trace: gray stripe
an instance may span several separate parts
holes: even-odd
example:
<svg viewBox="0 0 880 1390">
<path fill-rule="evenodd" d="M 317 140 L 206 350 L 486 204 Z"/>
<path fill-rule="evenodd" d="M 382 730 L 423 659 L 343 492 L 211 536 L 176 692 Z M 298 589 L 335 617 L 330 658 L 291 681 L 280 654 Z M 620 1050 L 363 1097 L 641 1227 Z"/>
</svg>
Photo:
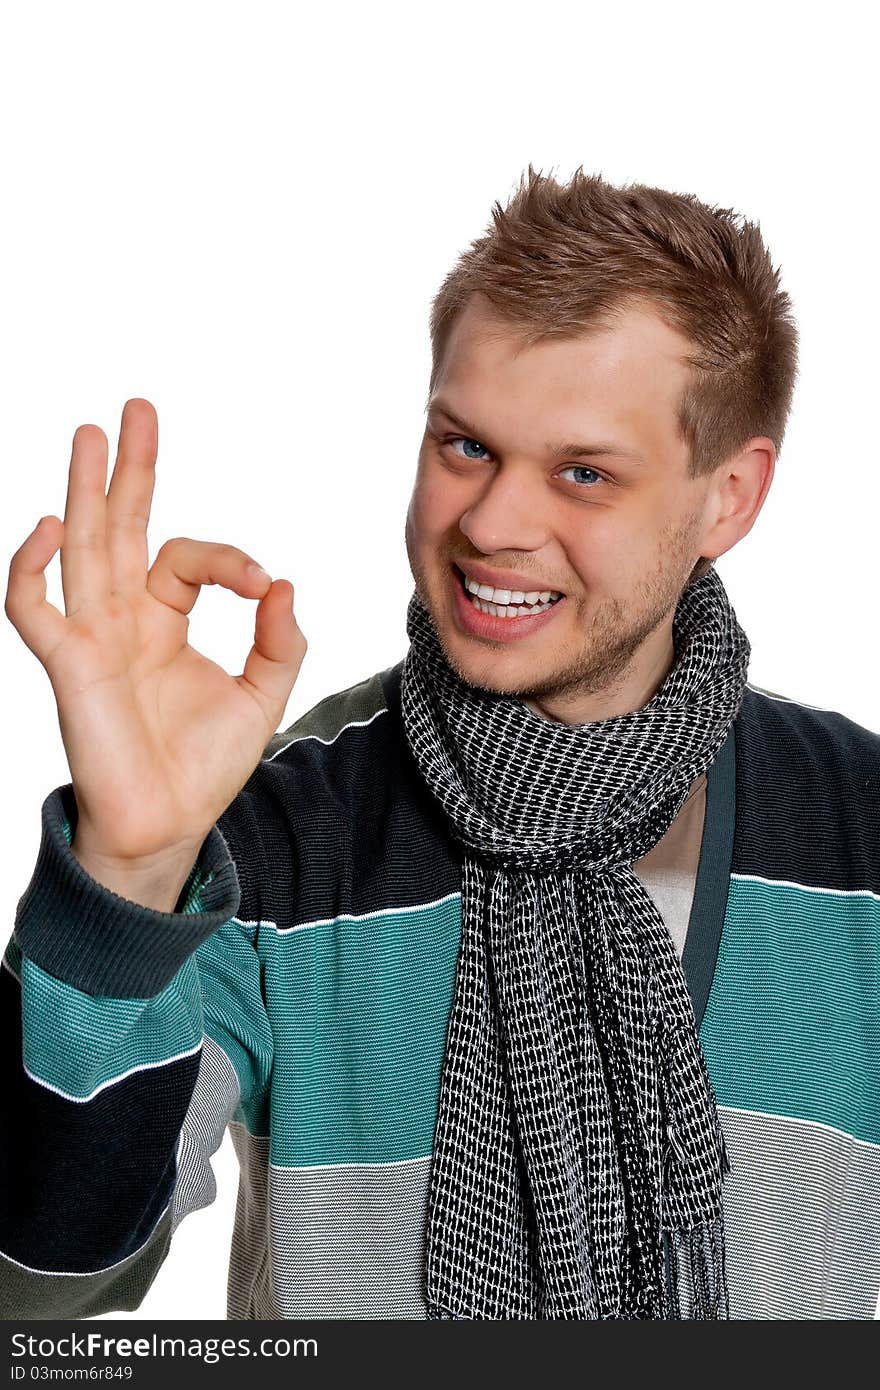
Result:
<svg viewBox="0 0 880 1390">
<path fill-rule="evenodd" d="M 816 1124 L 719 1107 L 732 1170 L 725 1181 L 725 1213 L 731 1312 L 733 1318 L 787 1319 L 873 1319 L 880 1285 L 880 1148 Z"/>
<path fill-rule="evenodd" d="M 177 1175 L 173 1199 L 172 1235 L 183 1218 L 190 1212 L 210 1205 L 216 1197 L 216 1179 L 209 1159 L 219 1148 L 228 1124 L 239 1104 L 240 1090 L 238 1078 L 232 1062 L 207 1033 L 203 1038 L 199 1072 L 181 1132 L 177 1154 Z"/>
<path fill-rule="evenodd" d="M 230 1126 L 242 1170 L 229 1280 L 228 1318 L 425 1318 L 422 1281 L 425 1215 L 430 1169 L 429 1158 L 401 1164 L 350 1165 L 270 1171 L 272 1234 L 267 1196 L 268 1138 L 254 1138 L 239 1123 Z M 720 1108 L 731 1165 L 724 1189 L 731 1318 L 738 1319 L 872 1319 L 880 1285 L 880 1219 L 875 1198 L 880 1185 L 880 1149 L 818 1125 Z"/>
<path fill-rule="evenodd" d="M 268 1186 L 268 1158 L 270 1141 L 267 1136 L 253 1136 L 241 1122 L 234 1121 L 228 1126 L 239 1163 L 240 1177 L 232 1238 L 227 1290 L 227 1318 L 238 1320 L 272 1320 L 280 1315 L 275 1311 L 269 1267 Z M 295 1240 L 297 1233 L 288 1229 L 287 1239 Z"/>
<path fill-rule="evenodd" d="M 166 1210 L 156 1228 L 144 1246 L 127 1259 L 109 1269 L 86 1275 L 47 1274 L 29 1271 L 0 1255 L 0 1320 L 59 1320 L 87 1318 L 118 1310 L 133 1311 L 139 1307 L 153 1282 L 169 1250 L 171 1240 L 170 1209 Z"/>
<path fill-rule="evenodd" d="M 342 1318 L 421 1319 L 427 1315 L 422 1290 L 425 1215 L 430 1167 L 429 1157 L 405 1163 L 338 1165 L 307 1169 L 270 1169 L 272 1233 L 267 1232 L 266 1178 L 269 1140 L 253 1136 L 237 1122 L 230 1127 L 242 1171 L 233 1237 L 227 1317 L 239 1319 Z"/>
<path fill-rule="evenodd" d="M 812 709 L 822 712 L 837 713 L 837 711 L 807 703 L 755 685 L 747 681 L 748 688 L 771 699 L 785 703 L 798 705 L 803 708 Z"/>
<path fill-rule="evenodd" d="M 265 747 L 261 758 L 270 760 L 292 742 L 309 736 L 331 741 L 348 724 L 366 721 L 387 708 L 379 673 L 343 691 L 329 695 L 285 730 L 276 732 Z"/>
</svg>

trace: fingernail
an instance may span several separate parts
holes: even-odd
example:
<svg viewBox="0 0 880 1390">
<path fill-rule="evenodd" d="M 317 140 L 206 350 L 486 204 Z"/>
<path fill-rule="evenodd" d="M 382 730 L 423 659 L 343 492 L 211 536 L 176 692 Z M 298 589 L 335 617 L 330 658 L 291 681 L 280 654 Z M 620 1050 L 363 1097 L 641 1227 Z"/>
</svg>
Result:
<svg viewBox="0 0 880 1390">
<path fill-rule="evenodd" d="M 271 581 L 271 577 L 265 569 L 256 563 L 252 562 L 248 564 L 248 572 L 263 578 L 267 578 Z"/>
</svg>

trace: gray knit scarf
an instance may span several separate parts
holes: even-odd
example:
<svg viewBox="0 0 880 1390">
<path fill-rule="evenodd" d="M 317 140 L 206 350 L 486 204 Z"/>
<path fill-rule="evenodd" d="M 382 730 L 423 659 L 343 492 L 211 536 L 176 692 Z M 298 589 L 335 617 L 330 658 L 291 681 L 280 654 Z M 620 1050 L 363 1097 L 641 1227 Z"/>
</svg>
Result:
<svg viewBox="0 0 880 1390">
<path fill-rule="evenodd" d="M 571 726 L 542 719 L 515 697 L 493 694 L 464 683 L 448 665 L 425 606 L 414 592 L 406 615 L 410 646 L 402 672 L 402 710 L 407 740 L 426 784 L 444 809 L 463 854 L 461 944 L 441 1082 L 427 1217 L 425 1291 L 429 1317 L 479 1319 L 728 1318 L 722 1198 L 726 1159 L 719 1118 L 682 969 L 662 915 L 630 866 L 659 841 L 682 807 L 692 783 L 715 759 L 744 698 L 750 647 L 716 571 L 712 568 L 684 589 L 673 618 L 674 665 L 653 698 L 639 711 Z"/>
</svg>

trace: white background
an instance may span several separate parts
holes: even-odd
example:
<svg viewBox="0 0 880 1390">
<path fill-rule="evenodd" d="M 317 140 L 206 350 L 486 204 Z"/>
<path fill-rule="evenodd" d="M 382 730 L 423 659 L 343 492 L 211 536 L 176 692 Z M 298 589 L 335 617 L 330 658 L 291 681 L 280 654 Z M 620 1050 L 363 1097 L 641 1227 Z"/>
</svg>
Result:
<svg viewBox="0 0 880 1390">
<path fill-rule="evenodd" d="M 878 541 L 876 186 L 876 71 L 865 6 L 844 2 L 826 10 L 775 3 L 620 5 L 498 3 L 304 6 L 292 3 L 31 3 L 4 12 L 0 42 L 3 501 L 0 530 L 3 569 L 42 514 L 63 516 L 72 433 L 81 422 L 100 423 L 114 453 L 124 400 L 145 395 L 159 411 L 160 444 L 149 553 L 176 534 L 235 543 L 296 587 L 296 612 L 310 647 L 281 728 L 323 697 L 397 661 L 405 652 L 405 609 L 411 586 L 402 533 L 422 426 L 429 365 L 429 302 L 454 259 L 486 226 L 494 199 L 505 203 L 527 162 L 564 180 L 579 165 L 614 182 L 642 182 L 690 193 L 758 220 L 795 305 L 802 337 L 800 378 L 774 484 L 753 532 L 717 566 L 752 645 L 751 683 L 845 714 L 880 732 L 876 557 Z M 7 939 L 38 850 L 42 799 L 69 776 L 51 688 L 42 668 L 6 620 L 0 627 L 5 734 L 2 887 Z M 226 1271 L 238 1173 L 228 1136 L 214 1161 L 220 1193 L 212 1207 L 187 1217 L 142 1308 L 118 1318 L 225 1317 Z M 255 603 L 206 588 L 192 617 L 190 642 L 237 674 L 251 642 Z M 63 609 L 58 556 L 49 567 L 49 598 Z"/>
</svg>

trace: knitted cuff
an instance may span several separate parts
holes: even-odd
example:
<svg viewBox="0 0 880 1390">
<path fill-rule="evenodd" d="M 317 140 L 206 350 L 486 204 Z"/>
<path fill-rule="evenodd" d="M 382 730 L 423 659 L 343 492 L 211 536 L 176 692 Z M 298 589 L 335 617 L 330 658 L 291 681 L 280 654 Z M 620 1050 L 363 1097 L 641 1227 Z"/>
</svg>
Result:
<svg viewBox="0 0 880 1390">
<path fill-rule="evenodd" d="M 53 790 L 42 804 L 42 836 L 34 873 L 17 907 L 14 935 L 22 954 L 48 973 L 86 993 L 108 997 L 151 998 L 161 992 L 200 944 L 238 911 L 241 894 L 239 879 L 226 841 L 216 824 L 208 833 L 172 913 L 165 913 L 123 898 L 91 877 L 71 850 L 78 814 L 72 783 Z"/>
</svg>

